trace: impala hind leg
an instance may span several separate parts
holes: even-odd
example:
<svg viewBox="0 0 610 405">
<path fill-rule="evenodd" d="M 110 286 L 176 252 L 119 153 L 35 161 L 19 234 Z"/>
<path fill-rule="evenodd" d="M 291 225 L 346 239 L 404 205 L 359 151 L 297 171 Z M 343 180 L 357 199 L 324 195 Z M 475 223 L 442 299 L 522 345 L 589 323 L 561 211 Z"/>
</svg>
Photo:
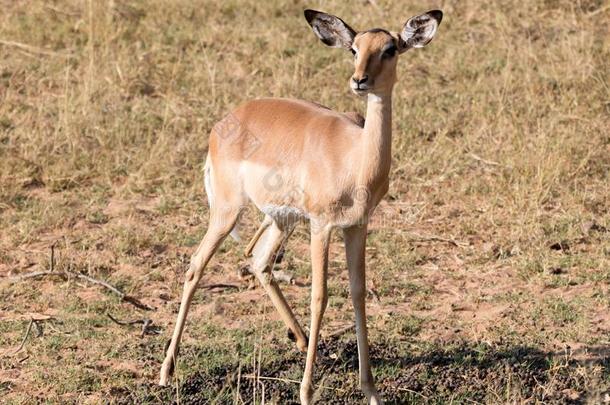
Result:
<svg viewBox="0 0 610 405">
<path fill-rule="evenodd" d="M 299 350 L 303 351 L 307 350 L 307 338 L 272 274 L 273 261 L 278 251 L 285 240 L 290 236 L 292 229 L 285 231 L 281 230 L 274 221 L 262 231 L 253 247 L 252 270 L 261 283 L 284 322 L 296 339 L 296 343 Z"/>
<path fill-rule="evenodd" d="M 257 230 L 247 246 L 245 252 L 246 257 L 250 257 L 258 241 L 268 227 L 273 223 L 273 219 L 269 216 L 265 216 L 263 221 Z"/>
<path fill-rule="evenodd" d="M 166 385 L 174 369 L 177 354 L 188 311 L 195 291 L 205 268 L 211 258 L 222 242 L 234 227 L 239 215 L 239 209 L 225 210 L 222 214 L 214 211 L 210 217 L 210 225 L 203 239 L 191 259 L 190 267 L 186 273 L 182 297 L 179 312 L 171 341 L 166 352 L 166 356 L 161 368 L 159 385 Z"/>
<path fill-rule="evenodd" d="M 383 403 L 375 388 L 374 379 L 372 375 L 369 354 L 369 348 L 365 307 L 365 299 L 367 293 L 365 279 L 365 251 L 367 230 L 367 226 L 355 226 L 344 230 L 345 245 L 350 284 L 350 290 L 355 313 L 355 319 L 358 349 L 360 382 L 362 391 L 371 405 L 377 405 Z"/>
</svg>

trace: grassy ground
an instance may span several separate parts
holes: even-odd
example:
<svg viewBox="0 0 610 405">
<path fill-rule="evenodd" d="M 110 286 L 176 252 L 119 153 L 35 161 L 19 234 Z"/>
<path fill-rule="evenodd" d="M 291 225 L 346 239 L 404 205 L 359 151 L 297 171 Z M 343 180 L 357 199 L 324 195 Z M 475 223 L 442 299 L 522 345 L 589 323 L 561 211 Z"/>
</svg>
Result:
<svg viewBox="0 0 610 405">
<path fill-rule="evenodd" d="M 375 218 L 368 246 L 369 320 L 375 375 L 386 400 L 396 403 L 610 403 L 610 173 L 609 4 L 601 0 L 371 2 L 235 1 L 48 1 L 0 0 L 0 379 L 2 402 L 122 403 L 295 402 L 304 359 L 294 348 L 264 292 L 255 283 L 238 279 L 235 270 L 244 264 L 243 246 L 228 240 L 206 273 L 204 284 L 233 283 L 238 289 L 204 289 L 197 293 L 184 339 L 174 386 L 163 390 L 154 385 L 179 302 L 182 278 L 190 256 L 205 230 L 207 219 L 201 172 L 210 128 L 234 105 L 258 96 L 287 96 L 318 101 L 341 111 L 364 111 L 363 101 L 348 93 L 351 55 L 320 45 L 301 16 L 306 6 L 336 13 L 356 28 L 399 28 L 410 15 L 432 8 L 442 8 L 446 14 L 434 43 L 401 58 L 394 102 L 394 156 L 390 190 Z M 356 351 L 353 332 L 337 333 L 352 322 L 344 258 L 338 235 L 331 246 L 330 295 L 317 374 L 318 396 L 326 403 L 363 403 L 357 384 Z M 108 290 L 76 277 L 47 277 L 10 283 L 9 276 L 50 269 L 80 273 L 107 281 L 157 310 L 138 310 Z M 309 279 L 305 227 L 290 240 L 282 267 L 306 285 Z M 299 318 L 307 325 L 309 289 L 295 285 L 283 287 Z M 123 326 L 110 321 L 108 314 L 122 320 L 150 318 L 161 333 L 141 335 L 141 325 Z M 251 232 L 258 218 L 251 213 L 246 226 Z"/>
</svg>

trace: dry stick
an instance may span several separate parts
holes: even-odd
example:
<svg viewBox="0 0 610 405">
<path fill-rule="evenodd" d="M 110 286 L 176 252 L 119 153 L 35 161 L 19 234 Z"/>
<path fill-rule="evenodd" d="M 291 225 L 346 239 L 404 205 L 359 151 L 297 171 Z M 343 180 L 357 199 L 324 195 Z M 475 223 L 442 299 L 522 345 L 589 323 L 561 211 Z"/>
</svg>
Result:
<svg viewBox="0 0 610 405">
<path fill-rule="evenodd" d="M 499 163 L 494 161 L 487 160 L 471 152 L 468 155 L 475 160 L 488 165 L 495 166 L 503 166 Z"/>
<path fill-rule="evenodd" d="M 100 280 L 94 278 L 80 273 L 76 273 L 68 271 L 59 272 L 51 271 L 39 271 L 16 276 L 9 278 L 9 282 L 13 283 L 27 279 L 45 276 L 58 276 L 64 278 L 64 279 L 72 277 L 80 278 L 93 284 L 102 286 L 118 295 L 120 299 L 133 305 L 140 309 L 147 310 L 154 310 L 156 309 L 143 303 L 136 298 L 126 294 L 117 288 L 104 281 Z"/>
<path fill-rule="evenodd" d="M 158 330 L 149 328 L 152 326 L 153 322 L 151 319 L 142 319 L 126 321 L 122 321 L 115 318 L 109 313 L 106 313 L 109 318 L 116 324 L 124 326 L 129 325 L 142 324 L 142 329 L 140 337 L 144 337 L 148 331 L 154 334 L 159 334 L 160 332 Z"/>
<path fill-rule="evenodd" d="M 42 276 L 59 276 L 63 277 L 66 276 L 62 273 L 58 273 L 49 271 L 37 271 L 39 272 L 26 273 L 26 274 L 14 276 L 8 279 L 9 282 L 13 283 L 31 278 L 34 278 Z"/>
<path fill-rule="evenodd" d="M 301 381 L 296 381 L 298 380 L 279 378 L 273 377 L 269 377 L 257 375 L 243 375 L 242 377 L 250 379 L 259 380 L 267 380 L 283 382 L 290 383 L 301 384 Z M 345 390 L 343 389 L 332 387 L 321 385 L 320 384 L 319 388 L 336 391 L 341 392 L 345 392 Z"/>
<path fill-rule="evenodd" d="M 234 289 L 239 290 L 240 286 L 235 284 L 218 283 L 212 284 L 203 285 L 197 288 L 209 290 L 216 289 Z"/>
<path fill-rule="evenodd" d="M 428 397 L 420 393 L 407 388 L 399 387 L 398 389 L 399 391 L 403 391 L 411 393 L 421 397 L 426 400 L 430 399 Z"/>
<path fill-rule="evenodd" d="M 244 403 L 243 398 L 242 400 L 240 392 L 241 382 L 241 362 L 239 362 L 238 367 L 237 385 L 236 394 L 235 403 L 239 403 L 238 400 L 242 402 L 240 403 Z"/>
<path fill-rule="evenodd" d="M 55 257 L 55 246 L 56 242 L 55 242 L 51 245 L 50 250 L 51 248 L 50 265 L 50 271 L 52 272 L 54 271 Z"/>
<path fill-rule="evenodd" d="M 34 321 L 33 319 L 30 319 L 30 321 L 26 330 L 26 332 L 22 340 L 20 346 L 10 355 L 14 355 L 21 351 L 25 345 L 31 331 Z"/>
<path fill-rule="evenodd" d="M 411 233 L 412 239 L 422 241 L 432 241 L 443 242 L 451 244 L 457 247 L 464 247 L 468 246 L 468 244 L 463 242 L 459 242 L 453 239 L 450 239 L 437 236 L 433 235 L 428 236 L 424 236 L 417 234 L 413 233 L 412 235 Z"/>
<path fill-rule="evenodd" d="M 128 325 L 132 325 L 136 324 L 145 323 L 145 320 L 141 319 L 125 321 L 119 320 L 113 317 L 110 313 L 106 313 L 107 316 L 115 323 L 119 325 L 125 326 Z"/>
<path fill-rule="evenodd" d="M 148 310 L 153 310 L 155 309 L 143 303 L 136 298 L 128 295 L 124 293 L 115 287 L 111 285 L 104 281 L 100 280 L 78 273 L 71 273 L 76 276 L 92 283 L 100 285 L 112 291 L 118 295 L 123 301 L 128 302 L 141 309 Z"/>
<path fill-rule="evenodd" d="M 352 324 L 345 327 L 339 329 L 327 335 L 326 338 L 331 338 L 336 337 L 342 335 L 347 332 L 355 328 L 355 326 L 356 325 Z"/>
<path fill-rule="evenodd" d="M 8 46 L 9 47 L 14 47 L 31 53 L 35 53 L 44 55 L 48 56 L 65 57 L 73 57 L 73 55 L 68 53 L 64 53 L 47 50 L 30 45 L 17 42 L 13 41 L 9 41 L 0 39 L 0 45 Z"/>
</svg>

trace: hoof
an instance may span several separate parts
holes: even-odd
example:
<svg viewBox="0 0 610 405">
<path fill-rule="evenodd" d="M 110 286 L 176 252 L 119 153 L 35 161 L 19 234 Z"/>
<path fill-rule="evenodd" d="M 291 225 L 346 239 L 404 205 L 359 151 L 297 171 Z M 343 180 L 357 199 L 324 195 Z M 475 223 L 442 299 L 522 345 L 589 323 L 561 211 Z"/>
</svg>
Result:
<svg viewBox="0 0 610 405">
<path fill-rule="evenodd" d="M 300 391 L 300 399 L 301 405 L 310 405 L 314 402 L 312 400 L 313 394 L 313 390 L 310 384 L 306 386 L 301 386 Z"/>
<path fill-rule="evenodd" d="M 168 350 L 171 344 L 171 341 L 167 341 L 164 351 L 166 352 L 166 356 L 161 367 L 159 385 L 163 386 L 167 385 L 169 378 L 173 375 L 175 368 L 175 357 L 168 353 Z M 179 349 L 175 351 L 177 356 Z"/>
<path fill-rule="evenodd" d="M 306 352 L 308 347 L 308 339 L 307 337 L 302 341 L 300 343 L 296 336 L 292 330 L 288 329 L 287 332 L 287 336 L 289 340 L 296 343 L 297 347 L 297 349 L 301 352 Z"/>
<path fill-rule="evenodd" d="M 374 394 L 376 395 L 371 396 L 369 400 L 369 404 L 372 405 L 383 405 L 383 402 L 378 394 Z"/>
<path fill-rule="evenodd" d="M 377 392 L 374 387 L 370 387 L 372 388 L 364 388 L 363 391 L 368 401 L 369 405 L 382 405 L 383 403 L 381 397 Z"/>
<path fill-rule="evenodd" d="M 165 360 L 163 364 L 161 369 L 160 376 L 159 384 L 160 386 L 164 386 L 168 384 L 170 378 L 173 374 L 174 370 L 174 360 L 170 357 L 170 358 Z"/>
</svg>

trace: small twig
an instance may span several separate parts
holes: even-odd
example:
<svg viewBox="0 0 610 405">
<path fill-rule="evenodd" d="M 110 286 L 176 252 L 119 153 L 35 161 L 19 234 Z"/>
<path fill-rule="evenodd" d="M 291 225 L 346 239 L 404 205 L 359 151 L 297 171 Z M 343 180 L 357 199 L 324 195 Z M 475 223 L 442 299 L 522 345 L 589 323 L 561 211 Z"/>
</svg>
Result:
<svg viewBox="0 0 610 405">
<path fill-rule="evenodd" d="M 152 311 L 156 310 L 156 308 L 155 308 L 143 303 L 136 298 L 131 296 L 125 295 L 123 295 L 122 298 L 123 301 L 130 303 L 138 308 L 145 310 Z"/>
<path fill-rule="evenodd" d="M 49 271 L 37 271 L 39 272 L 26 273 L 26 274 L 14 276 L 8 279 L 9 282 L 13 283 L 31 278 L 34 278 L 44 276 L 57 276 L 64 277 L 66 276 L 62 273 L 58 273 Z"/>
<path fill-rule="evenodd" d="M 50 248 L 51 249 L 50 260 L 50 271 L 52 272 L 54 271 L 55 259 L 55 243 L 53 243 Z"/>
<path fill-rule="evenodd" d="M 412 235 L 412 239 L 422 241 L 430 241 L 443 242 L 448 243 L 457 247 L 466 247 L 469 245 L 466 243 L 457 241 L 453 239 L 450 239 L 441 237 L 434 235 L 424 236 L 417 234 L 410 234 Z"/>
<path fill-rule="evenodd" d="M 468 155 L 473 159 L 482 163 L 493 166 L 501 166 L 503 165 L 499 163 L 494 161 L 487 160 L 471 152 Z"/>
<path fill-rule="evenodd" d="M 356 325 L 352 324 L 345 327 L 339 329 L 327 335 L 326 338 L 331 338 L 343 335 L 345 333 L 355 328 L 355 326 Z"/>
<path fill-rule="evenodd" d="M 123 321 L 115 318 L 109 313 L 106 315 L 115 323 L 122 326 L 127 326 L 139 324 L 142 324 L 142 327 L 140 337 L 144 337 L 148 333 L 154 334 L 158 334 L 161 332 L 156 328 L 152 328 L 153 322 L 151 319 L 140 319 Z"/>
<path fill-rule="evenodd" d="M 39 54 L 48 56 L 63 57 L 73 57 L 73 55 L 68 53 L 64 53 L 47 50 L 30 45 L 17 42 L 13 41 L 1 40 L 0 38 L 0 45 L 2 45 L 10 47 L 14 47 L 27 52 Z"/>
<path fill-rule="evenodd" d="M 242 375 L 242 377 L 250 379 L 259 380 L 267 380 L 283 382 L 290 383 L 301 384 L 301 381 L 294 380 L 292 379 L 288 379 L 273 377 L 269 377 L 257 375 Z M 320 384 L 319 388 L 336 391 L 341 392 L 345 392 L 345 390 L 343 389 L 332 387 L 321 385 Z"/>
<path fill-rule="evenodd" d="M 58 276 L 67 279 L 67 278 L 74 277 L 82 279 L 96 285 L 100 285 L 113 292 L 120 297 L 121 300 L 130 303 L 140 309 L 147 310 L 154 310 L 156 309 L 143 303 L 136 298 L 126 294 L 117 288 L 102 280 L 99 280 L 81 273 L 77 273 L 68 271 L 59 272 L 51 271 L 39 271 L 15 276 L 8 279 L 9 282 L 13 283 L 31 278 L 46 276 Z"/>
<path fill-rule="evenodd" d="M 119 325 L 125 326 L 128 325 L 132 325 L 136 324 L 145 323 L 145 320 L 142 319 L 125 321 L 119 320 L 115 318 L 109 313 L 107 313 L 107 316 L 115 323 Z"/>
<path fill-rule="evenodd" d="M 137 307 L 144 310 L 154 310 L 155 308 L 149 306 L 143 303 L 136 298 L 128 295 L 124 293 L 117 288 L 102 280 L 99 280 L 83 274 L 79 273 L 70 273 L 77 277 L 78 277 L 90 282 L 90 283 L 100 285 L 108 289 L 116 294 L 120 297 L 122 301 L 128 302 Z"/>
<path fill-rule="evenodd" d="M 32 327 L 34 323 L 34 319 L 30 319 L 30 321 L 27 328 L 24 336 L 19 347 L 10 354 L 10 355 L 14 355 L 18 353 L 23 349 L 28 338 L 30 334 Z"/>
<path fill-rule="evenodd" d="M 209 284 L 200 286 L 199 288 L 202 289 L 210 290 L 215 289 L 234 289 L 239 290 L 240 286 L 234 284 L 216 283 L 214 284 Z"/>
<path fill-rule="evenodd" d="M 418 392 L 411 390 L 407 388 L 401 387 L 398 388 L 399 391 L 403 391 L 411 393 L 421 397 L 427 400 L 430 398 Z"/>
</svg>

